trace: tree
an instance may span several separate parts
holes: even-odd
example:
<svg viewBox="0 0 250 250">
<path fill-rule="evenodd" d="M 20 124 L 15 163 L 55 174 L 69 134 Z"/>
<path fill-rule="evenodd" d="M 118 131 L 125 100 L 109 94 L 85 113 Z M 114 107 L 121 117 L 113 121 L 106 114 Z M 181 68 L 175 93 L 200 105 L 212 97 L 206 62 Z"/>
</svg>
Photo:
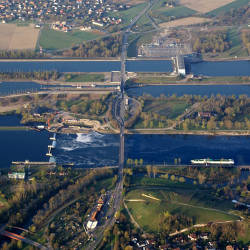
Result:
<svg viewBox="0 0 250 250">
<path fill-rule="evenodd" d="M 228 129 L 232 129 L 233 125 L 232 121 L 228 120 L 224 120 L 226 121 L 223 123 L 225 123 L 225 127 Z"/>
<path fill-rule="evenodd" d="M 180 182 L 184 183 L 185 182 L 185 178 L 183 177 L 179 177 L 179 182 Z"/>
<path fill-rule="evenodd" d="M 215 123 L 214 119 L 211 118 L 208 122 L 207 125 L 208 130 L 212 130 L 216 129 L 216 121 Z"/>
<path fill-rule="evenodd" d="M 198 177 L 199 184 L 203 184 L 206 178 L 207 177 L 203 174 L 199 172 L 197 177 Z"/>
<path fill-rule="evenodd" d="M 148 177 L 151 177 L 151 166 L 149 165 L 146 166 Z"/>
<path fill-rule="evenodd" d="M 153 172 L 154 178 L 155 178 L 158 171 L 158 168 L 155 166 L 153 166 Z"/>
<path fill-rule="evenodd" d="M 143 160 L 144 159 L 140 158 L 139 163 L 140 167 L 141 166 L 143 165 Z"/>
</svg>

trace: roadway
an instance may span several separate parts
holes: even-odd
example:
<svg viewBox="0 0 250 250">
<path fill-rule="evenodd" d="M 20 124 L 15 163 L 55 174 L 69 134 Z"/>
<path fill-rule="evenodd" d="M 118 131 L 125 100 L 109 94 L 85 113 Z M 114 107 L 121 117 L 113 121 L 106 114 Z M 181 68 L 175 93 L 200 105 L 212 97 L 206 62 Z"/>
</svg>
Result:
<svg viewBox="0 0 250 250">
<path fill-rule="evenodd" d="M 124 153 L 124 116 L 125 112 L 124 97 L 124 90 L 126 79 L 126 59 L 127 53 L 128 37 L 131 32 L 131 30 L 134 25 L 151 7 L 153 2 L 151 0 L 146 7 L 133 19 L 129 25 L 122 34 L 123 35 L 121 56 L 120 58 L 121 64 L 121 68 L 120 91 L 119 95 L 115 98 L 114 102 L 113 115 L 117 121 L 119 125 L 120 129 L 120 137 L 119 135 L 120 140 L 119 155 L 118 176 L 117 183 L 115 189 L 113 193 L 113 205 L 107 213 L 107 219 L 103 226 L 98 226 L 93 235 L 93 240 L 95 241 L 90 242 L 86 249 L 96 249 L 99 244 L 103 238 L 103 234 L 106 229 L 113 226 L 116 220 L 115 217 L 116 212 L 119 211 L 122 200 L 123 182 Z"/>
</svg>

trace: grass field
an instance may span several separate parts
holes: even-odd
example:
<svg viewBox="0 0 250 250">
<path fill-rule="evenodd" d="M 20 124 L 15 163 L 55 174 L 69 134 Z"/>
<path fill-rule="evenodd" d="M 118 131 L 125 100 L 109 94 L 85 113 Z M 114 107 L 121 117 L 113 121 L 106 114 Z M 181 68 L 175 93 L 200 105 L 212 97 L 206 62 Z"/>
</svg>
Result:
<svg viewBox="0 0 250 250">
<path fill-rule="evenodd" d="M 91 40 L 101 37 L 103 35 L 100 33 L 89 32 L 81 31 L 74 31 L 66 33 L 50 29 L 46 27 L 42 29 L 41 34 L 39 41 L 39 45 L 43 47 L 45 49 L 52 49 L 52 50 L 68 48 L 72 47 L 74 44 L 78 44 L 84 41 Z"/>
<path fill-rule="evenodd" d="M 147 231 L 157 232 L 159 228 L 158 227 L 160 220 L 162 214 L 167 211 L 172 215 L 183 214 L 189 217 L 195 217 L 195 224 L 219 221 L 237 220 L 239 217 L 226 213 L 231 209 L 232 205 L 231 202 L 219 200 L 213 197 L 207 195 L 207 191 L 203 190 L 187 189 L 176 189 L 170 186 L 168 190 L 164 189 L 136 189 L 129 192 L 124 199 L 129 200 L 145 200 L 145 202 L 141 201 L 126 201 L 127 206 L 137 222 Z M 158 201 L 141 195 L 144 194 L 152 196 L 160 200 Z M 224 208 L 223 211 L 219 209 Z"/>
<path fill-rule="evenodd" d="M 165 8 L 167 7 L 161 8 L 152 12 L 152 15 L 158 19 L 161 19 L 157 21 L 163 22 L 171 20 L 174 16 L 175 19 L 187 17 L 192 15 L 196 13 L 197 12 L 193 10 L 184 6 L 177 6 L 179 7 L 171 8 Z"/>
<path fill-rule="evenodd" d="M 18 26 L 15 24 L 0 24 L 0 35 L 1 33 L 0 40 L 0 50 L 25 50 L 29 49 L 34 50 L 36 46 L 39 33 L 39 29 L 35 29 L 33 24 L 22 26 Z"/>
<path fill-rule="evenodd" d="M 143 112 L 148 112 L 157 113 L 160 115 L 167 115 L 169 119 L 174 119 L 180 115 L 185 111 L 185 109 L 189 107 L 188 103 L 186 101 L 182 100 L 174 100 L 168 99 L 167 101 L 165 100 L 155 100 L 153 101 L 149 100 L 145 100 L 144 105 Z"/>
<path fill-rule="evenodd" d="M 219 15 L 224 12 L 226 12 L 230 10 L 231 9 L 236 9 L 248 4 L 249 4 L 249 0 L 238 0 L 234 1 L 226 5 L 209 12 L 206 14 L 214 16 Z"/>
<path fill-rule="evenodd" d="M 68 82 L 102 82 L 106 79 L 105 78 L 104 74 L 91 74 L 85 73 L 87 74 L 65 74 L 65 81 Z"/>
<path fill-rule="evenodd" d="M 137 31 L 141 31 L 141 32 L 145 31 L 149 31 L 153 29 L 154 28 L 149 17 L 148 17 L 144 15 L 144 16 L 141 17 L 136 24 L 135 30 Z"/>
<path fill-rule="evenodd" d="M 226 5 L 234 1 L 235 0 L 208 0 L 210 1 L 204 0 L 180 0 L 180 4 L 185 6 L 189 8 L 197 11 L 202 13 L 206 13 L 221 7 L 222 6 Z"/>
</svg>

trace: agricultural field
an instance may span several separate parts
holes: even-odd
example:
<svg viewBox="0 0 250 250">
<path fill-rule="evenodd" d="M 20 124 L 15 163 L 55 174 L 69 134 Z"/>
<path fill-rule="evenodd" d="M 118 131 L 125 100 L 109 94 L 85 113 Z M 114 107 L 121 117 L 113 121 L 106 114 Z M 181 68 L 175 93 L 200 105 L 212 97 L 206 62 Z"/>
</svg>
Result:
<svg viewBox="0 0 250 250">
<path fill-rule="evenodd" d="M 178 6 L 174 8 L 168 8 L 166 7 L 160 8 L 152 12 L 152 17 L 156 19 L 158 23 L 159 22 L 165 22 L 174 19 L 182 18 L 190 16 L 196 13 L 197 12 L 193 10 L 184 6 Z"/>
<path fill-rule="evenodd" d="M 234 1 L 233 1 L 228 4 L 216 9 L 209 12 L 207 14 L 212 16 L 216 16 L 228 11 L 230 11 L 232 9 L 237 9 L 245 5 L 249 4 L 249 0 L 236 0 Z"/>
<path fill-rule="evenodd" d="M 39 34 L 39 29 L 35 29 L 34 25 L 32 24 L 23 26 L 19 26 L 15 24 L 0 24 L 0 50 L 29 50 L 27 49 L 34 50 L 36 47 L 37 41 Z"/>
<path fill-rule="evenodd" d="M 235 0 L 219 0 L 221 1 L 215 0 L 208 0 L 210 1 L 204 0 L 180 0 L 180 4 L 185 6 L 189 8 L 199 12 L 202 13 L 206 13 L 221 7 L 230 3 L 234 1 Z"/>
<path fill-rule="evenodd" d="M 198 190 L 196 186 L 192 189 L 185 188 L 181 189 L 173 187 L 168 187 L 161 189 L 136 189 L 128 192 L 125 198 L 129 210 L 134 218 L 144 230 L 151 232 L 157 232 L 159 229 L 159 225 L 161 221 L 161 218 L 166 212 L 170 215 L 176 215 L 181 214 L 190 217 L 194 219 L 194 224 L 199 224 L 211 222 L 220 222 L 239 219 L 238 217 L 229 213 L 232 207 L 232 203 L 229 201 L 222 201 L 210 195 L 208 190 Z"/>
<path fill-rule="evenodd" d="M 212 20 L 208 18 L 194 17 L 186 17 L 188 18 L 183 18 L 175 20 L 168 22 L 161 23 L 159 26 L 163 28 L 168 28 L 172 27 L 185 26 L 199 24 L 203 23 L 207 23 L 211 21 Z"/>
<path fill-rule="evenodd" d="M 100 32 L 95 32 L 75 31 L 69 32 L 67 33 L 50 29 L 48 27 L 44 27 L 46 28 L 42 29 L 41 34 L 39 41 L 39 45 L 43 47 L 44 49 L 48 49 L 52 50 L 68 48 L 72 47 L 74 45 L 79 44 L 85 41 L 96 39 L 104 35 Z"/>
</svg>

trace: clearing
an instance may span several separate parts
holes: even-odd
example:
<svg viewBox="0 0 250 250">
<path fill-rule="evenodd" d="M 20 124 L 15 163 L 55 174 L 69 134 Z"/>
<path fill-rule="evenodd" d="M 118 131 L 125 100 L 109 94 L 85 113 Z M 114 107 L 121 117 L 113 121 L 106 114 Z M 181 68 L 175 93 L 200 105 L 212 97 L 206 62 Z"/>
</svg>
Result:
<svg viewBox="0 0 250 250">
<path fill-rule="evenodd" d="M 126 194 L 127 205 L 133 217 L 145 231 L 156 232 L 159 230 L 159 224 L 161 220 L 161 216 L 167 211 L 172 215 L 179 214 L 183 214 L 189 217 L 195 218 L 195 224 L 197 224 L 220 221 L 220 222 L 233 220 L 237 220 L 238 217 L 229 213 L 229 211 L 232 207 L 231 202 L 219 200 L 211 195 L 205 190 L 185 189 L 171 188 L 160 188 L 158 189 L 147 189 L 147 193 L 149 193 L 161 201 L 153 200 L 152 198 L 148 198 L 144 195 L 147 201 L 146 202 L 130 202 L 127 200 L 133 200 L 140 199 L 144 193 L 146 189 L 135 189 Z"/>
<path fill-rule="evenodd" d="M 39 34 L 40 30 L 35 28 L 33 24 L 31 24 L 27 26 L 18 26 L 15 24 L 0 24 L 0 35 L 1 33 L 0 40 L 0 50 L 25 50 L 30 49 L 34 50 L 36 47 L 37 41 Z"/>
<path fill-rule="evenodd" d="M 180 4 L 185 6 L 189 8 L 202 13 L 206 13 L 221 7 L 230 3 L 234 1 L 235 0 L 208 0 L 180 0 Z"/>
<path fill-rule="evenodd" d="M 206 23 L 211 21 L 212 20 L 208 18 L 194 17 L 186 17 L 188 18 L 183 18 L 176 20 L 168 22 L 162 23 L 159 26 L 163 28 L 176 27 L 181 26 L 196 25 L 194 24 Z"/>
</svg>

